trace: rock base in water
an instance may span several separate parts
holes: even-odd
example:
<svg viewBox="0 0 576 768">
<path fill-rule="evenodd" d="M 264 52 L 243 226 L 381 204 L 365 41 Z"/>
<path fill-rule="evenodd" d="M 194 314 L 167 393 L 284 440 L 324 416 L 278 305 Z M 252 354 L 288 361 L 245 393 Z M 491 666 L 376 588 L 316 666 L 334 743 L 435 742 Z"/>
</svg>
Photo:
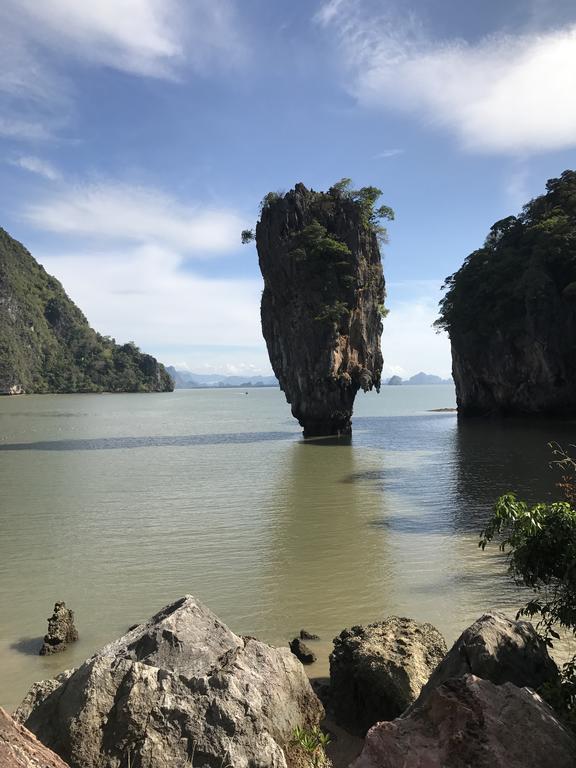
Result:
<svg viewBox="0 0 576 768">
<path fill-rule="evenodd" d="M 65 602 L 56 602 L 54 608 L 54 613 L 48 620 L 48 632 L 44 637 L 44 641 L 39 653 L 41 655 L 49 655 L 64 651 L 69 644 L 78 640 L 78 633 L 74 623 L 74 612 L 66 607 Z"/>
</svg>

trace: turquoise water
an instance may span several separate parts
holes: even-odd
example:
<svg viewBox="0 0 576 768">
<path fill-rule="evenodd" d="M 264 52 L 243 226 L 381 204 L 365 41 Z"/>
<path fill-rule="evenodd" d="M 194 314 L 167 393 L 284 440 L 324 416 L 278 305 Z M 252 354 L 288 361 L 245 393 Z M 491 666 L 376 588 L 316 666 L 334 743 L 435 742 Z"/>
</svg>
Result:
<svg viewBox="0 0 576 768">
<path fill-rule="evenodd" d="M 345 627 L 396 613 L 434 622 L 450 641 L 485 608 L 498 607 L 513 612 L 523 598 L 507 579 L 501 557 L 477 549 L 477 535 L 496 495 L 513 488 L 533 499 L 552 493 L 552 475 L 546 470 L 548 441 L 573 442 L 574 423 L 458 422 L 455 413 L 430 413 L 430 409 L 454 406 L 454 392 L 451 386 L 386 387 L 381 394 L 358 395 L 352 442 L 304 441 L 280 390 L 188 390 L 170 394 L 31 396 L 0 399 L 0 706 L 14 708 L 32 682 L 79 663 L 94 650 L 183 593 L 197 594 L 237 632 L 252 634 L 275 644 L 285 644 L 302 626 L 321 635 L 320 660 L 311 673 L 324 674 L 331 638 Z M 35 655 L 55 600 L 65 600 L 75 611 L 81 640 L 63 655 L 45 659 Z"/>
</svg>

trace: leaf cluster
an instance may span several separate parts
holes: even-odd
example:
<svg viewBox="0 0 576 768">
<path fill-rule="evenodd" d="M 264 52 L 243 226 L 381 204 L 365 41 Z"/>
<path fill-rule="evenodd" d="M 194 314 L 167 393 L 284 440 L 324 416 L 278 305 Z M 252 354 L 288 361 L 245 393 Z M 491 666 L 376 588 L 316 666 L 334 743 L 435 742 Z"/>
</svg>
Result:
<svg viewBox="0 0 576 768">
<path fill-rule="evenodd" d="M 559 178 L 548 180 L 545 194 L 528 202 L 518 216 L 509 216 L 495 223 L 490 230 L 483 246 L 469 255 L 460 269 L 446 279 L 443 287 L 445 294 L 440 303 L 439 317 L 435 324 L 436 328 L 451 333 L 470 334 L 471 338 L 489 338 L 504 327 L 509 335 L 522 330 L 527 315 L 554 297 L 573 302 L 576 292 L 571 296 L 569 286 L 576 281 L 576 171 L 565 171 Z"/>
<path fill-rule="evenodd" d="M 295 746 L 299 747 L 307 756 L 312 764 L 313 768 L 320 768 L 328 763 L 324 749 L 330 744 L 330 735 L 324 732 L 317 726 L 308 729 L 297 726 L 294 730 L 292 742 Z"/>
<path fill-rule="evenodd" d="M 551 446 L 554 457 L 551 465 L 562 473 L 558 485 L 565 499 L 548 503 L 527 504 L 512 493 L 505 494 L 498 499 L 491 517 L 481 534 L 479 545 L 483 550 L 491 541 L 498 540 L 500 550 L 508 555 L 509 570 L 514 579 L 533 590 L 535 596 L 518 612 L 518 616 L 538 617 L 537 627 L 546 643 L 550 646 L 560 637 L 559 628 L 576 635 L 576 510 L 574 503 L 576 492 L 576 462 L 570 454 L 554 442 Z M 565 665 L 559 682 L 549 686 L 546 692 L 550 701 L 576 726 L 576 656 Z"/>
<path fill-rule="evenodd" d="M 142 353 L 133 342 L 119 346 L 113 339 L 99 334 L 91 328 L 83 314 L 65 293 L 60 283 L 48 274 L 21 245 L 0 228 L 0 372 L 0 386 L 5 387 L 18 382 L 27 393 L 127 391 L 165 391 L 173 389 L 173 382 L 164 368 L 151 356 Z"/>
</svg>

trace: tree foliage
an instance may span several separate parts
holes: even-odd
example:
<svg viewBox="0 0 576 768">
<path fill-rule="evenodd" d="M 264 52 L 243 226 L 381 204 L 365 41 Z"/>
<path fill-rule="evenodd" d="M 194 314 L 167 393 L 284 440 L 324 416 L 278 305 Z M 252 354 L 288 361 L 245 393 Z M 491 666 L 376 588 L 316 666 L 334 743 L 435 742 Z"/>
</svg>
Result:
<svg viewBox="0 0 576 768">
<path fill-rule="evenodd" d="M 492 540 L 498 540 L 500 550 L 508 555 L 510 573 L 516 581 L 532 589 L 535 595 L 521 609 L 517 615 L 538 619 L 537 626 L 549 647 L 560 637 L 558 628 L 576 635 L 576 462 L 571 454 L 556 444 L 550 444 L 554 457 L 552 464 L 562 474 L 558 486 L 563 498 L 557 501 L 532 504 L 519 500 L 514 493 L 506 493 L 497 500 L 492 517 L 480 535 L 480 546 L 483 550 Z M 564 667 L 560 685 L 548 691 L 554 703 L 576 726 L 576 655 Z"/>
<path fill-rule="evenodd" d="M 0 386 L 20 384 L 27 393 L 127 391 L 141 392 L 173 390 L 173 382 L 164 368 L 152 356 L 143 354 L 133 342 L 119 345 L 112 339 L 93 330 L 80 310 L 69 298 L 59 282 L 48 274 L 24 247 L 0 228 Z"/>
<path fill-rule="evenodd" d="M 492 226 L 482 247 L 469 255 L 460 269 L 446 279 L 444 286 L 445 294 L 440 303 L 440 315 L 435 324 L 436 328 L 488 339 L 505 327 L 509 336 L 522 328 L 534 302 L 545 300 L 553 294 L 570 301 L 570 286 L 576 282 L 576 171 L 565 171 L 560 177 L 547 182 L 545 194 L 530 201 L 518 216 L 509 216 L 497 222 Z"/>
</svg>

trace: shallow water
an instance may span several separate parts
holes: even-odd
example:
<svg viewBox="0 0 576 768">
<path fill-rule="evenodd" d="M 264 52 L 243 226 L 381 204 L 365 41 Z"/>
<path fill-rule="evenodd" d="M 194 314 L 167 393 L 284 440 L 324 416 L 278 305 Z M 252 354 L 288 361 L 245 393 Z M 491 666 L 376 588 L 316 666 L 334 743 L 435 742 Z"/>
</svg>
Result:
<svg viewBox="0 0 576 768">
<path fill-rule="evenodd" d="M 320 660 L 310 673 L 325 674 L 331 638 L 345 627 L 398 613 L 434 623 L 450 641 L 487 607 L 515 611 L 523 597 L 507 578 L 502 557 L 477 549 L 478 533 L 497 494 L 513 489 L 534 500 L 552 493 L 553 475 L 548 469 L 547 441 L 574 442 L 575 422 L 458 421 L 454 413 L 431 413 L 430 409 L 454 406 L 454 392 L 451 386 L 385 387 L 380 395 L 358 395 L 352 442 L 304 441 L 279 390 L 183 390 L 171 394 L 32 396 L 0 399 L 0 706 L 14 708 L 32 682 L 77 664 L 95 650 L 182 593 L 195 593 L 236 631 L 284 645 L 302 626 L 321 635 Z M 75 610 L 81 640 L 64 654 L 45 659 L 36 655 L 54 601 L 63 600 Z"/>
</svg>

